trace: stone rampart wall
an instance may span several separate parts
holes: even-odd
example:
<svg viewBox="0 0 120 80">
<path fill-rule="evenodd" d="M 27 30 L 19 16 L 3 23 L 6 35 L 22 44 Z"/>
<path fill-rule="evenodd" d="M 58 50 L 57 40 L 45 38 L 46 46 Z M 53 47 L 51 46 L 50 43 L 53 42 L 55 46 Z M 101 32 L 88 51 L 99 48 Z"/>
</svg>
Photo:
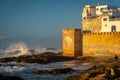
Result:
<svg viewBox="0 0 120 80">
<path fill-rule="evenodd" d="M 103 32 L 99 33 L 83 33 L 83 56 L 90 56 L 105 55 L 110 55 L 115 54 L 119 55 L 120 53 L 120 32 Z"/>
</svg>

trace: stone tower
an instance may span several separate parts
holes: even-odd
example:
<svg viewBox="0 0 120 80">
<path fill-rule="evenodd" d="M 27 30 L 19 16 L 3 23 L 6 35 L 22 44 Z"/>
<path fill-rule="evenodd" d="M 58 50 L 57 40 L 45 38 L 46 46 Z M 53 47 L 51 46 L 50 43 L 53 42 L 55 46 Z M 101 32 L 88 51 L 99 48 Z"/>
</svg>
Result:
<svg viewBox="0 0 120 80">
<path fill-rule="evenodd" d="M 63 35 L 62 38 L 62 42 L 63 46 L 62 44 L 63 52 L 63 56 L 72 56 L 70 57 L 75 56 L 81 56 L 82 54 L 82 38 L 81 29 L 63 29 L 62 34 Z"/>
</svg>

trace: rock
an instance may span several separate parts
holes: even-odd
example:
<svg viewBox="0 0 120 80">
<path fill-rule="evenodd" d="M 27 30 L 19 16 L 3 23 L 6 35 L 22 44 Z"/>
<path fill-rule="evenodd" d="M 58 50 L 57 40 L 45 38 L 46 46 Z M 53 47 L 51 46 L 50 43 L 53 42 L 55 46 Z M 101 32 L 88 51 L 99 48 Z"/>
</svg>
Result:
<svg viewBox="0 0 120 80">
<path fill-rule="evenodd" d="M 35 55 L 24 55 L 17 57 L 10 57 L 2 58 L 1 57 L 0 62 L 14 62 L 12 61 L 16 62 L 29 63 L 34 63 L 45 64 L 53 62 L 67 61 L 70 60 L 75 60 L 75 58 L 71 57 L 60 56 L 59 54 L 50 52 L 47 52 L 43 53 Z"/>
<path fill-rule="evenodd" d="M 54 69 L 50 71 L 46 70 L 33 70 L 32 73 L 37 74 L 48 74 L 49 73 L 54 75 L 61 74 L 66 74 L 66 73 L 74 71 L 73 69 L 69 68 L 65 68 L 61 69 Z"/>
<path fill-rule="evenodd" d="M 112 64 L 111 66 L 108 64 L 101 66 L 94 66 L 91 68 L 90 68 L 81 74 L 80 74 L 74 76 L 68 77 L 67 80 L 120 80 L 120 67 L 117 63 L 116 65 L 114 64 L 115 65 Z"/>
<path fill-rule="evenodd" d="M 0 80 L 24 80 L 24 79 L 18 76 L 4 76 L 0 74 Z"/>
<path fill-rule="evenodd" d="M 0 74 L 0 78 L 4 76 Z"/>
<path fill-rule="evenodd" d="M 105 79 L 110 80 L 110 79 L 115 80 L 119 80 L 120 76 L 120 70 L 117 68 L 108 68 L 110 69 L 106 70 L 106 75 L 104 77 Z"/>
<path fill-rule="evenodd" d="M 73 76 L 67 78 L 67 80 L 88 80 L 97 76 L 97 75 L 105 73 L 105 66 L 92 66 L 94 67 L 90 68 L 86 71 L 81 74 Z"/>
<path fill-rule="evenodd" d="M 33 70 L 32 73 L 37 74 L 45 74 L 50 72 L 47 70 Z"/>
<path fill-rule="evenodd" d="M 73 69 L 69 68 L 65 68 L 61 69 L 54 69 L 51 71 L 50 72 L 50 73 L 55 75 L 60 74 L 66 74 L 66 73 L 74 71 Z"/>
</svg>

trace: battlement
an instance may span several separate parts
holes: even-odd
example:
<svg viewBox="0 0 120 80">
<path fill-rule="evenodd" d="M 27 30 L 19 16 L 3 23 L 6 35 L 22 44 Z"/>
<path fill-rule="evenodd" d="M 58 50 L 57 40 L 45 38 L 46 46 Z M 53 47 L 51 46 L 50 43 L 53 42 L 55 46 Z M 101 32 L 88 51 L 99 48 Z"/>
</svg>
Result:
<svg viewBox="0 0 120 80">
<path fill-rule="evenodd" d="M 92 33 L 83 33 L 83 36 L 90 35 L 88 36 L 93 35 L 111 35 L 116 34 L 120 34 L 120 32 L 96 32 Z"/>
</svg>

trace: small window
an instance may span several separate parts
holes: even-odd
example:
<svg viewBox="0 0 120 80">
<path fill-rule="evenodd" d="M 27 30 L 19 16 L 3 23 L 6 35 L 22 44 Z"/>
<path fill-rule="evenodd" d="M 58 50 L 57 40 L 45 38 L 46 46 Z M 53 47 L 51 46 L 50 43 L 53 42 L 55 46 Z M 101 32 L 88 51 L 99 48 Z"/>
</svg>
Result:
<svg viewBox="0 0 120 80">
<path fill-rule="evenodd" d="M 87 17 L 84 17 L 84 21 L 86 18 Z"/>
<path fill-rule="evenodd" d="M 103 18 L 103 21 L 107 21 L 107 18 Z"/>
<path fill-rule="evenodd" d="M 87 8 L 86 12 L 89 13 L 88 9 Z"/>
<path fill-rule="evenodd" d="M 111 27 L 111 32 L 116 32 L 116 26 L 114 25 L 112 26 Z"/>
<path fill-rule="evenodd" d="M 98 11 L 99 9 L 100 8 L 95 9 Z"/>
<path fill-rule="evenodd" d="M 101 8 L 100 11 L 102 12 L 104 8 Z"/>
</svg>

